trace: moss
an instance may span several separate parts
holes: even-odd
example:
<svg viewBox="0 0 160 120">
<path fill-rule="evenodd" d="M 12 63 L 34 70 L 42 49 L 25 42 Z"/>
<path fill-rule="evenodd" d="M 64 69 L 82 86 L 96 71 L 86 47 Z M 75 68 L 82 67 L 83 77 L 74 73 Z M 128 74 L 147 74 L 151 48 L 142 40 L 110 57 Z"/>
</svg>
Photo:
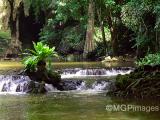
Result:
<svg viewBox="0 0 160 120">
<path fill-rule="evenodd" d="M 141 98 L 150 97 L 151 96 L 155 98 L 159 98 L 160 86 L 159 88 L 160 82 L 160 72 L 155 69 L 151 73 L 150 71 L 139 68 L 138 67 L 138 72 L 137 70 L 127 75 L 118 75 L 116 78 L 116 90 L 114 92 L 115 95 L 118 96 L 133 97 L 137 98 Z"/>
<path fill-rule="evenodd" d="M 118 75 L 116 79 L 116 85 L 118 89 L 123 90 L 132 82 L 132 79 L 130 79 L 129 75 Z"/>
<path fill-rule="evenodd" d="M 10 33 L 9 31 L 1 31 L 0 29 L 0 56 L 2 56 L 4 51 L 6 50 L 9 44 L 9 43 L 10 38 L 11 40 Z"/>
<path fill-rule="evenodd" d="M 136 79 L 140 78 L 145 76 L 146 73 L 142 71 L 138 72 L 134 73 L 134 72 L 129 75 L 129 78 Z"/>
<path fill-rule="evenodd" d="M 6 40 L 11 39 L 10 31 L 4 31 L 0 30 L 0 38 L 6 39 L 8 39 Z"/>
<path fill-rule="evenodd" d="M 56 80 L 56 82 L 60 82 L 61 81 L 61 77 L 59 73 L 55 72 L 51 72 L 47 74 L 49 75 L 48 76 L 55 82 Z"/>
</svg>

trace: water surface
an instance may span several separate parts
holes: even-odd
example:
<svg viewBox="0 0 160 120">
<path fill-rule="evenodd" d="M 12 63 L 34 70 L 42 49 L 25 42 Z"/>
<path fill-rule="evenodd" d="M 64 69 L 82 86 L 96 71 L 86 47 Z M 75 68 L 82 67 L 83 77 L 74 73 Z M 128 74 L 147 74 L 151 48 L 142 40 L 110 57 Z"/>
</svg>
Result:
<svg viewBox="0 0 160 120">
<path fill-rule="evenodd" d="M 105 106 L 109 104 L 126 104 L 147 105 L 158 105 L 158 103 L 154 103 L 149 102 L 149 103 L 142 101 L 130 100 L 126 100 L 118 98 L 113 98 L 105 96 L 105 93 L 99 93 L 95 94 L 79 92 L 60 92 L 56 93 L 50 93 L 43 95 L 1 95 L 0 98 L 0 120 L 159 120 L 160 116 L 159 112 L 149 112 L 151 113 L 143 112 L 125 112 L 121 111 L 117 112 L 112 112 L 106 111 Z"/>
<path fill-rule="evenodd" d="M 71 91 L 62 91 L 64 92 L 57 91 L 53 91 L 46 94 L 41 94 L 33 95 L 18 93 L 9 93 L 1 92 L 0 97 L 0 120 L 160 120 L 160 111 L 156 112 L 137 112 L 129 111 L 131 112 L 123 111 L 106 111 L 106 105 L 122 104 L 127 105 L 127 104 L 143 106 L 159 106 L 158 101 L 148 100 L 143 100 L 123 99 L 110 97 L 106 95 L 106 90 L 101 91 L 86 89 L 88 90 L 83 90 L 79 90 Z M 100 62 L 76 62 L 72 63 L 68 62 L 66 63 L 53 63 L 53 68 L 61 70 L 66 69 L 79 68 L 83 69 L 90 68 L 103 69 L 108 67 L 125 66 L 133 66 L 127 63 L 117 65 L 103 64 Z M 23 65 L 18 62 L 0 62 L 0 69 L 1 73 L 9 74 L 5 71 L 11 71 L 23 68 Z M 91 80 L 93 79 L 93 75 L 90 79 Z M 104 78 L 107 79 L 109 78 Z"/>
<path fill-rule="evenodd" d="M 101 68 L 116 67 L 134 67 L 135 65 L 131 62 L 119 62 L 121 63 L 115 62 L 109 62 L 105 63 L 99 62 L 54 62 L 52 63 L 53 69 L 58 69 L 62 70 L 60 69 L 73 68 Z M 0 74 L 4 74 L 8 75 L 9 74 L 16 73 L 18 71 L 22 70 L 24 68 L 24 64 L 23 66 L 19 60 L 19 62 L 15 61 L 0 61 Z"/>
</svg>

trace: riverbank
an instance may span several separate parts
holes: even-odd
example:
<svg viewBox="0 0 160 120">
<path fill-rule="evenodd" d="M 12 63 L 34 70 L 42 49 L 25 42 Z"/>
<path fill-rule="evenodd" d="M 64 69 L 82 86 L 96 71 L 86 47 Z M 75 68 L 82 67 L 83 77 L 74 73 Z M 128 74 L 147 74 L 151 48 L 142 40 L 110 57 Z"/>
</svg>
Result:
<svg viewBox="0 0 160 120">
<path fill-rule="evenodd" d="M 116 90 L 109 94 L 112 94 L 116 96 L 126 97 L 139 98 L 143 98 L 141 99 L 148 98 L 160 98 L 160 68 L 157 64 L 157 66 L 145 66 L 137 68 L 132 72 L 130 74 L 124 75 L 118 75 L 116 78 L 115 86 L 116 84 Z"/>
</svg>

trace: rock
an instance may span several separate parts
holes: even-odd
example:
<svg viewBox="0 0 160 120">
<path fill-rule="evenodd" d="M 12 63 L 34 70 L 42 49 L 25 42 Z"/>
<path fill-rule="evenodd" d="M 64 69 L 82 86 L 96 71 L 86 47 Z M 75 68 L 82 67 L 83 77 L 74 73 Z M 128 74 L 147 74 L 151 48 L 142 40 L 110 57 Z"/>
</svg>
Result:
<svg viewBox="0 0 160 120">
<path fill-rule="evenodd" d="M 160 98 L 159 94 L 160 90 L 159 86 L 160 84 L 160 77 L 159 66 L 154 66 L 144 65 L 146 66 L 136 68 L 134 71 L 127 75 L 118 75 L 116 78 L 116 83 L 115 81 L 116 89 L 117 90 L 113 91 L 113 94 L 115 94 L 119 96 L 132 97 L 139 98 L 143 98 L 153 96 L 155 98 Z"/>
<path fill-rule="evenodd" d="M 20 85 L 18 85 L 16 89 L 16 92 L 21 92 L 20 87 Z"/>
<path fill-rule="evenodd" d="M 60 73 L 59 75 L 57 72 L 50 72 L 50 73 L 42 71 L 41 73 L 41 71 L 33 72 L 28 72 L 27 70 L 26 74 L 30 77 L 29 78 L 34 81 L 39 82 L 39 83 L 43 81 L 48 84 L 51 84 L 59 90 L 63 90 L 63 85 L 62 87 L 63 82 L 62 84 L 61 79 Z"/>
<path fill-rule="evenodd" d="M 47 92 L 45 88 L 45 84 L 43 83 L 37 83 L 33 81 L 29 81 L 31 82 L 28 82 L 27 87 L 26 85 L 27 88 L 25 92 L 30 93 L 43 93 Z"/>
<path fill-rule="evenodd" d="M 81 85 L 83 81 L 81 80 L 75 80 L 77 81 L 69 80 L 63 80 L 63 84 L 64 82 L 63 86 L 64 90 L 76 90 L 78 88 L 76 87 Z"/>
<path fill-rule="evenodd" d="M 3 86 L 2 91 L 3 92 L 7 92 L 7 87 L 6 82 Z"/>
<path fill-rule="evenodd" d="M 105 57 L 105 61 L 111 61 L 112 58 L 109 56 L 107 57 Z"/>
<path fill-rule="evenodd" d="M 110 62 L 121 61 L 122 57 L 119 61 L 119 58 L 118 57 L 114 57 L 109 56 L 105 57 L 105 59 L 101 62 Z"/>
</svg>

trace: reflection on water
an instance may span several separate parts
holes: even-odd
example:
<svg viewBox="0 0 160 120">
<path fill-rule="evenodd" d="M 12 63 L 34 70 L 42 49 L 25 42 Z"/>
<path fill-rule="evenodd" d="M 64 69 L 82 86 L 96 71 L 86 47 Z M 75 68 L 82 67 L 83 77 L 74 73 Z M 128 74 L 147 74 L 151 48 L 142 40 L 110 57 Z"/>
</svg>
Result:
<svg viewBox="0 0 160 120">
<path fill-rule="evenodd" d="M 55 62 L 51 64 L 57 69 L 58 68 L 63 68 L 61 69 L 68 68 L 77 68 L 77 67 L 81 68 L 96 67 L 104 68 L 105 67 L 119 67 L 124 66 L 122 67 L 127 67 L 129 66 L 130 67 L 135 65 L 131 62 L 108 62 L 104 63 L 100 62 Z M 21 68 L 24 66 L 20 63 L 22 62 L 10 61 L 0 61 L 0 69 L 14 68 L 18 67 L 16 68 Z"/>
<path fill-rule="evenodd" d="M 109 62 L 105 63 L 99 62 L 56 62 L 52 63 L 54 69 L 58 69 L 73 68 L 101 68 L 116 67 L 133 67 L 134 65 L 133 63 L 129 62 Z M 14 70 L 16 73 L 16 71 L 21 69 L 25 67 L 20 63 L 22 62 L 11 61 L 13 62 L 9 61 L 0 61 L 0 74 L 7 74 L 14 73 Z"/>
<path fill-rule="evenodd" d="M 160 116 L 159 112 L 153 112 L 149 113 L 141 112 L 109 112 L 105 110 L 105 106 L 109 104 L 133 104 L 144 105 L 148 104 L 148 105 L 152 104 L 153 105 L 155 103 L 145 103 L 142 101 L 136 102 L 138 101 L 130 100 L 121 100 L 117 98 L 112 98 L 105 96 L 105 93 L 93 94 L 84 94 L 80 94 L 76 92 L 59 92 L 57 93 L 50 93 L 46 95 L 21 95 L 17 96 L 7 95 L 8 96 L 1 95 L 0 98 L 0 120 L 159 120 Z"/>
</svg>

